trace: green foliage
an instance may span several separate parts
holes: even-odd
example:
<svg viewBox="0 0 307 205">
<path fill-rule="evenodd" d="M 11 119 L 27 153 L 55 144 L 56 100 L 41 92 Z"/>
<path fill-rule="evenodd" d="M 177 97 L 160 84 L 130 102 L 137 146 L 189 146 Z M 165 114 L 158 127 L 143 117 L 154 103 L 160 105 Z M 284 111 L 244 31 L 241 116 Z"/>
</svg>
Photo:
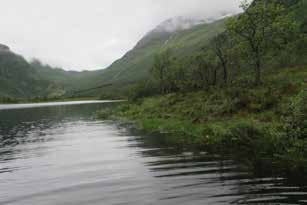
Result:
<svg viewBox="0 0 307 205">
<path fill-rule="evenodd" d="M 113 110 L 111 109 L 106 108 L 97 112 L 97 117 L 103 120 L 111 119 L 113 114 Z"/>
<path fill-rule="evenodd" d="M 152 66 L 151 72 L 154 78 L 159 82 L 160 88 L 160 92 L 164 94 L 171 92 L 174 88 L 174 77 L 176 68 L 175 59 L 170 49 L 168 49 L 164 51 L 155 55 L 154 61 L 153 68 Z"/>
<path fill-rule="evenodd" d="M 283 122 L 284 126 L 283 130 L 285 130 L 285 137 L 282 142 L 284 150 L 278 156 L 284 165 L 291 168 L 290 171 L 292 172 L 296 170 L 299 170 L 303 172 L 307 172 L 307 104 L 306 106 L 307 94 L 304 89 L 295 96 L 291 98 L 290 102 L 285 109 L 286 110 L 283 117 Z"/>
<path fill-rule="evenodd" d="M 291 16 L 287 14 L 286 10 L 283 5 L 277 2 L 259 1 L 255 1 L 250 5 L 249 1 L 246 0 L 242 2 L 241 7 L 245 12 L 237 17 L 231 18 L 227 23 L 227 29 L 234 39 L 236 39 L 240 45 L 242 56 L 246 56 L 249 63 L 254 67 L 255 73 L 255 83 L 258 84 L 261 82 L 261 74 L 264 62 L 264 57 L 272 50 L 281 49 L 282 45 L 287 45 L 289 39 L 294 38 L 293 34 L 298 32 L 298 24 Z"/>
<path fill-rule="evenodd" d="M 228 82 L 229 74 L 229 69 L 231 62 L 231 53 L 232 49 L 234 46 L 232 43 L 232 39 L 230 38 L 229 37 L 228 33 L 224 32 L 224 33 L 218 35 L 212 39 L 211 43 L 211 47 L 212 49 L 216 55 L 223 70 L 223 79 L 225 86 Z"/>
<path fill-rule="evenodd" d="M 297 96 L 293 97 L 287 110 L 286 116 L 285 119 L 287 134 L 288 137 L 295 139 L 307 139 L 307 103 L 306 105 L 307 99 L 307 92 L 306 90 L 302 90 Z"/>
<path fill-rule="evenodd" d="M 226 87 L 216 87 L 202 91 L 181 93 L 181 92 L 166 95 L 144 98 L 132 103 L 126 103 L 111 112 L 103 110 L 102 119 L 121 119 L 130 120 L 135 123 L 137 127 L 151 133 L 158 133 L 165 134 L 166 141 L 178 145 L 206 148 L 207 151 L 219 151 L 233 154 L 255 169 L 265 167 L 269 164 L 282 167 L 292 167 L 286 171 L 295 171 L 306 168 L 307 151 L 306 124 L 306 96 L 304 80 L 307 76 L 306 68 L 298 67 L 274 72 L 265 76 L 266 83 L 256 87 L 247 87 L 241 83 Z"/>
<path fill-rule="evenodd" d="M 265 79 L 266 71 L 272 72 L 278 67 L 300 65 L 303 61 L 302 53 L 307 53 L 301 51 L 305 48 L 301 42 L 305 42 L 303 33 L 299 29 L 300 21 L 295 20 L 293 14 L 296 4 L 291 3 L 291 7 L 286 9 L 283 5 L 289 5 L 284 2 L 268 1 L 255 1 L 250 5 L 247 1 L 243 1 L 242 6 L 244 13 L 236 17 L 230 18 L 227 22 L 227 30 L 216 34 L 209 39 L 209 43 L 204 41 L 203 47 L 192 55 L 184 58 L 176 58 L 178 51 L 175 52 L 169 49 L 171 46 L 156 55 L 152 69 L 152 76 L 159 82 L 162 94 L 174 92 L 184 92 L 194 90 L 209 89 L 214 86 L 238 83 L 240 79 L 244 78 L 249 79 L 253 74 L 255 79 L 253 83 L 249 82 L 243 82 L 249 87 L 254 84 L 258 85 Z M 251 96 L 247 96 L 255 102 L 250 104 L 250 108 L 255 110 L 262 109 L 258 102 L 261 99 L 255 99 Z M 265 106 L 270 106 L 274 104 L 274 98 L 268 98 Z"/>
<path fill-rule="evenodd" d="M 190 83 L 193 87 L 200 88 L 204 88 L 208 89 L 210 85 L 216 85 L 217 81 L 217 74 L 218 64 L 217 59 L 213 52 L 208 51 L 206 52 L 201 52 L 199 53 L 194 57 L 192 65 L 195 64 L 195 65 L 196 66 L 192 67 L 192 71 L 190 79 Z"/>
<path fill-rule="evenodd" d="M 22 57 L 11 52 L 0 52 L 0 97 L 8 98 L 7 97 L 11 98 L 30 99 L 35 97 L 44 98 L 54 98 L 62 96 L 68 89 L 68 79 L 72 78 L 69 73 L 59 69 L 52 68 L 49 66 L 41 64 L 39 61 L 35 60 L 29 63 Z"/>
<path fill-rule="evenodd" d="M 131 87 L 129 91 L 129 97 L 128 95 L 129 100 L 134 101 L 135 101 L 141 98 L 152 96 L 156 95 L 160 93 L 160 90 L 158 85 L 155 81 L 149 80 L 147 81 L 143 81 L 136 84 Z"/>
<path fill-rule="evenodd" d="M 20 101 L 17 99 L 8 97 L 6 98 L 0 98 L 0 103 L 6 103 L 4 104 L 8 103 L 9 104 L 13 103 L 17 103 Z"/>
</svg>

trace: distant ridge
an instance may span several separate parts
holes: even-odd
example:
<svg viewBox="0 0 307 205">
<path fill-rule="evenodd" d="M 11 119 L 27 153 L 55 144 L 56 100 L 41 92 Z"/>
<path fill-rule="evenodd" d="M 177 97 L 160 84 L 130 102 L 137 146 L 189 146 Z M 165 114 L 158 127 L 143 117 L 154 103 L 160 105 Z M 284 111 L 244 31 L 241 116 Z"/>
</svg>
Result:
<svg viewBox="0 0 307 205">
<path fill-rule="evenodd" d="M 191 18 L 180 16 L 172 18 L 171 18 L 163 22 L 156 27 L 152 32 L 163 32 L 172 33 L 178 31 L 186 30 L 191 28 L 197 25 L 205 23 L 207 23 L 210 21 L 203 19 Z"/>
</svg>

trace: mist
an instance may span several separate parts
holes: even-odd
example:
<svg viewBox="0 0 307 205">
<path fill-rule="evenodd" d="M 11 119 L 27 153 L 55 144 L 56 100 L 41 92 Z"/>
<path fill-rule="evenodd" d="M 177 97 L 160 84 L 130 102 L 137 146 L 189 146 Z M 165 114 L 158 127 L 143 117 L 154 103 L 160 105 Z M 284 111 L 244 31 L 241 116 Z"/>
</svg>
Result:
<svg viewBox="0 0 307 205">
<path fill-rule="evenodd" d="M 118 0 L 89 0 L 85 1 L 65 0 L 29 0 L 25 1 L 15 0 L 4 0 L 0 2 L 2 8 L 0 22 L 1 33 L 0 38 L 0 43 L 6 44 L 15 52 L 24 56 L 29 60 L 33 58 L 37 58 L 44 62 L 54 66 L 61 67 L 67 70 L 92 70 L 105 68 L 115 60 L 121 57 L 129 50 L 149 31 L 166 19 L 178 16 L 182 16 L 202 18 L 214 17 L 223 14 L 240 12 L 239 5 L 240 0 L 132 0 L 128 1 Z"/>
</svg>

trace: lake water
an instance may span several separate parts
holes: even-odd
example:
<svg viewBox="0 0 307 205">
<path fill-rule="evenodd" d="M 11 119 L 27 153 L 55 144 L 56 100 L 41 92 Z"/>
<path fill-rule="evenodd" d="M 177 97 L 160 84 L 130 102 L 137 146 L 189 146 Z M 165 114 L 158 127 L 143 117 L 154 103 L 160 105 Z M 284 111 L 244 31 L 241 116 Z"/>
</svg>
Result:
<svg viewBox="0 0 307 205">
<path fill-rule="evenodd" d="M 2 106 L 0 112 L 0 205 L 135 205 L 156 205 L 241 204 L 307 204 L 307 187 L 302 183 L 295 183 L 283 178 L 269 176 L 255 177 L 248 173 L 240 171 L 238 164 L 229 159 L 201 152 L 193 152 L 173 147 L 165 143 L 162 136 L 146 136 L 118 123 L 102 121 L 95 119 L 95 112 L 101 108 L 114 105 L 109 102 L 89 102 L 85 103 L 60 103 L 44 105 L 18 105 Z"/>
</svg>

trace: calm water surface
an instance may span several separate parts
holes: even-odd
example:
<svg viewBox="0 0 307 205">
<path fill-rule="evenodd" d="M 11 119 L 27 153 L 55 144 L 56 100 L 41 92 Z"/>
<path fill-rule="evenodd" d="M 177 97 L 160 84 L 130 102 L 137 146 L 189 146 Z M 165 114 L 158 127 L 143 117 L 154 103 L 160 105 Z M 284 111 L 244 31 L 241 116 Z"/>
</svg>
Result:
<svg viewBox="0 0 307 205">
<path fill-rule="evenodd" d="M 54 106 L 44 107 L 18 106 L 8 109 L 3 106 L 0 112 L 0 205 L 7 205 L 141 205 L 149 204 L 156 205 L 240 204 L 307 204 L 307 187 L 301 184 L 294 183 L 283 178 L 267 176 L 263 177 L 254 177 L 248 173 L 240 171 L 236 163 L 228 159 L 203 153 L 196 153 L 172 147 L 165 144 L 162 136 L 144 136 L 119 124 L 95 119 L 95 112 L 103 107 L 114 106 L 110 103 L 96 102 L 89 104 L 83 104 L 75 103 L 71 105 L 58 103 Z"/>
</svg>

